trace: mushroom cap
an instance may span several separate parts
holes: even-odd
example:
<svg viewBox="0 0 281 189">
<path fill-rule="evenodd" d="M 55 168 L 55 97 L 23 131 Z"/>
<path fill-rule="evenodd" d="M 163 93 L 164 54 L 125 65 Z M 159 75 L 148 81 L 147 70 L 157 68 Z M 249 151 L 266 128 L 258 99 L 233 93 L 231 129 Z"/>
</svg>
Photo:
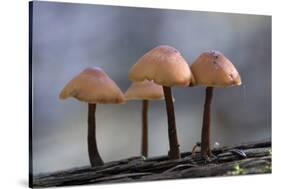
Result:
<svg viewBox="0 0 281 189">
<path fill-rule="evenodd" d="M 113 80 L 109 78 L 109 76 L 100 68 L 94 67 L 92 68 L 88 68 L 84 70 L 70 81 L 66 85 L 61 92 L 59 96 L 60 99 L 65 99 L 69 97 L 73 97 L 81 101 L 87 102 L 92 104 L 97 103 L 105 104 L 110 103 L 115 104 L 122 103 L 126 100 L 122 92 Z"/>
<path fill-rule="evenodd" d="M 137 82 L 133 82 L 130 87 L 129 87 L 125 93 L 125 98 L 128 100 L 159 100 L 164 98 L 163 87 L 157 84 L 152 81 L 144 80 L 145 81 Z"/>
<path fill-rule="evenodd" d="M 215 87 L 224 87 L 237 85 L 241 85 L 241 79 L 239 74 L 235 67 L 231 62 L 231 61 L 224 56 L 221 52 L 212 50 L 213 51 L 207 51 L 202 53 L 195 61 L 191 66 L 191 70 L 195 79 L 194 83 L 191 84 L 196 85 L 201 85 Z"/>
<path fill-rule="evenodd" d="M 189 85 L 193 77 L 190 69 L 187 63 L 178 50 L 170 46 L 163 45 L 156 47 L 151 50 L 142 56 L 132 67 L 129 72 L 129 79 L 133 81 L 153 80 L 157 84 L 165 86 L 172 86 L 176 85 L 181 86 Z"/>
</svg>

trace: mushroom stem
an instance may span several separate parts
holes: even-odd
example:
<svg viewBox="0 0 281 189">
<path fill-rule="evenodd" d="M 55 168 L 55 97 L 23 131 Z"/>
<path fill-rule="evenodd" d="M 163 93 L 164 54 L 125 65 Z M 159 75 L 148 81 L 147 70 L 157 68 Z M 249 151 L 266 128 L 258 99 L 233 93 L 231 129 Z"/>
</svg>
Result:
<svg viewBox="0 0 281 189">
<path fill-rule="evenodd" d="M 89 102 L 88 107 L 88 151 L 90 162 L 92 167 L 97 166 L 105 164 L 104 163 L 99 154 L 97 146 L 96 137 L 96 125 L 95 116 L 96 108 L 96 104 L 90 104 Z"/>
<path fill-rule="evenodd" d="M 142 139 L 141 154 L 142 156 L 147 157 L 148 153 L 148 113 L 149 101 L 147 100 L 143 100 L 142 103 Z"/>
<path fill-rule="evenodd" d="M 180 159 L 180 154 L 178 140 L 177 136 L 176 125 L 174 109 L 172 96 L 172 92 L 170 87 L 163 86 L 164 96 L 165 96 L 166 108 L 168 120 L 168 127 L 169 143 L 170 149 L 168 154 L 170 159 Z"/>
<path fill-rule="evenodd" d="M 210 146 L 210 118 L 211 104 L 213 93 L 213 87 L 207 87 L 206 90 L 206 94 L 204 107 L 203 122 L 201 136 L 201 152 L 202 156 L 209 156 L 211 155 Z"/>
</svg>

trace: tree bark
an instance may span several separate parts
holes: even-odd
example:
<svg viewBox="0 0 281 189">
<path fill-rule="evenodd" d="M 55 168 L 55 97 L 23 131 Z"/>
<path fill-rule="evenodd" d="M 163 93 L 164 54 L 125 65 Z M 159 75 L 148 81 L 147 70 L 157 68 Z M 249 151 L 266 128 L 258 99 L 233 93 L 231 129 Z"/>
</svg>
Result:
<svg viewBox="0 0 281 189">
<path fill-rule="evenodd" d="M 211 155 L 210 146 L 210 124 L 211 120 L 210 116 L 211 112 L 211 104 L 213 93 L 213 87 L 207 87 L 206 90 L 205 102 L 204 107 L 203 120 L 201 136 L 201 152 L 202 156 L 206 157 Z"/>
<path fill-rule="evenodd" d="M 148 113 L 149 101 L 147 100 L 143 100 L 142 103 L 142 139 L 141 152 L 142 156 L 147 157 L 148 155 Z"/>
<path fill-rule="evenodd" d="M 180 153 L 178 140 L 176 127 L 176 123 L 174 109 L 172 96 L 172 92 L 170 87 L 163 86 L 163 89 L 165 97 L 166 107 L 168 122 L 168 127 L 169 145 L 170 149 L 168 154 L 171 160 L 172 159 L 179 159 L 180 157 Z"/>
<path fill-rule="evenodd" d="M 88 107 L 88 151 L 90 162 L 92 167 L 102 165 L 104 164 L 102 160 L 98 151 L 96 139 L 96 125 L 95 116 L 96 108 L 96 104 L 90 104 L 89 102 Z"/>
</svg>

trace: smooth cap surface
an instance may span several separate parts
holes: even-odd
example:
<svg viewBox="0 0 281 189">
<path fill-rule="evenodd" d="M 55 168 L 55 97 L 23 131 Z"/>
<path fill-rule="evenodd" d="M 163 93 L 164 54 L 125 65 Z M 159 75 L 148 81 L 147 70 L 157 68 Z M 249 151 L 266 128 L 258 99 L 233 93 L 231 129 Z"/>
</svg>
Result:
<svg viewBox="0 0 281 189">
<path fill-rule="evenodd" d="M 134 64 L 129 72 L 129 79 L 133 81 L 153 80 L 157 84 L 165 86 L 172 86 L 176 85 L 181 86 L 189 85 L 193 77 L 189 67 L 187 63 L 178 50 L 170 46 L 166 46 L 162 45 L 154 48 L 148 52 L 139 59 L 136 64 Z"/>
<path fill-rule="evenodd" d="M 203 52 L 195 61 L 191 66 L 191 70 L 196 82 L 192 84 L 195 85 L 200 85 L 218 87 L 224 87 L 228 86 L 241 85 L 241 79 L 239 74 L 235 67 L 231 62 L 231 61 L 224 56 L 221 52 L 212 50 L 212 51 Z"/>
<path fill-rule="evenodd" d="M 164 98 L 163 87 L 157 84 L 152 81 L 144 80 L 145 81 L 137 82 L 133 82 L 126 92 L 125 94 L 125 98 L 128 100 L 142 100 L 140 99 L 147 100 L 157 100 L 162 99 Z"/>
<path fill-rule="evenodd" d="M 60 99 L 65 99 L 69 97 L 73 97 L 81 101 L 89 103 L 100 103 L 104 104 L 111 103 L 115 104 L 119 103 L 123 103 L 125 100 L 124 96 L 122 92 L 112 79 L 111 80 L 107 74 L 100 68 L 95 67 L 93 68 L 88 68 L 84 70 L 78 75 L 75 77 L 64 87 L 59 96 Z"/>
</svg>

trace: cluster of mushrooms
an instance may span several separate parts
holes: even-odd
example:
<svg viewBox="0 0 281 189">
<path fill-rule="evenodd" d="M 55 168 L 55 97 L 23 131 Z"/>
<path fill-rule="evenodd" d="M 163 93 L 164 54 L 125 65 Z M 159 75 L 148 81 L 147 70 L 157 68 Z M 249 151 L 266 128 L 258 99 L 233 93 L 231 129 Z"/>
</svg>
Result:
<svg viewBox="0 0 281 189">
<path fill-rule="evenodd" d="M 65 99 L 69 97 L 73 97 L 81 101 L 88 103 L 88 152 L 91 166 L 96 166 L 103 165 L 104 163 L 98 151 L 96 139 L 96 130 L 95 115 L 97 103 L 104 104 L 110 103 L 115 104 L 125 103 L 128 100 L 142 100 L 142 133 L 141 156 L 148 157 L 148 126 L 147 115 L 149 100 L 165 99 L 168 122 L 169 150 L 168 155 L 170 159 L 180 159 L 180 153 L 176 127 L 176 123 L 173 103 L 172 86 L 194 86 L 199 85 L 206 86 L 206 94 L 204 108 L 202 130 L 200 148 L 201 146 L 201 156 L 206 159 L 211 158 L 210 137 L 210 112 L 212 96 L 214 87 L 223 87 L 241 85 L 240 75 L 232 63 L 221 53 L 217 51 L 211 51 L 203 52 L 194 62 L 190 67 L 187 62 L 181 55 L 179 51 L 171 46 L 162 45 L 152 49 L 141 57 L 132 67 L 129 72 L 129 79 L 133 82 L 124 95 L 116 84 L 102 69 L 95 67 L 85 69 L 65 86 L 59 95 L 60 99 Z"/>
</svg>

